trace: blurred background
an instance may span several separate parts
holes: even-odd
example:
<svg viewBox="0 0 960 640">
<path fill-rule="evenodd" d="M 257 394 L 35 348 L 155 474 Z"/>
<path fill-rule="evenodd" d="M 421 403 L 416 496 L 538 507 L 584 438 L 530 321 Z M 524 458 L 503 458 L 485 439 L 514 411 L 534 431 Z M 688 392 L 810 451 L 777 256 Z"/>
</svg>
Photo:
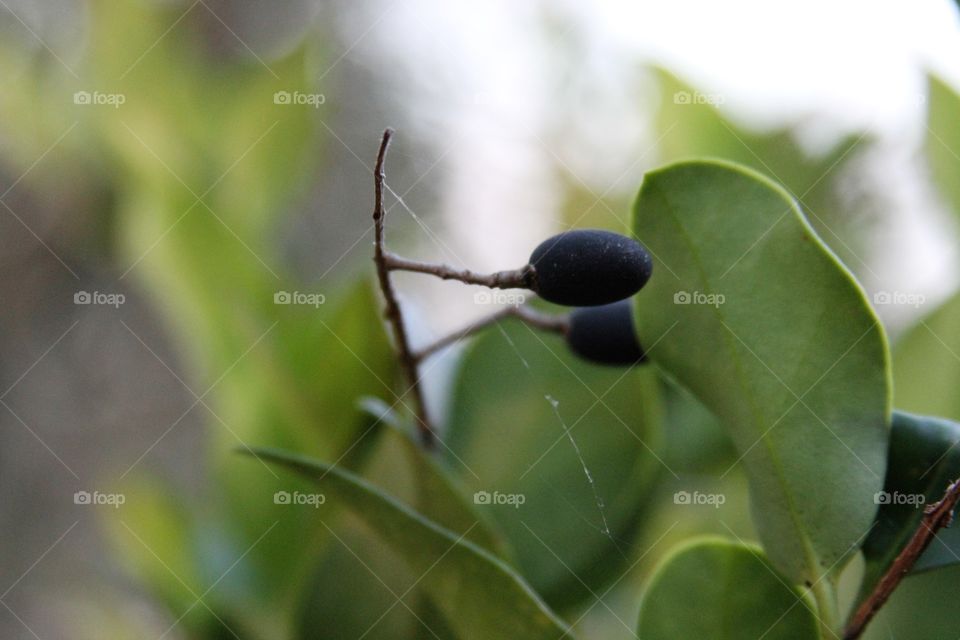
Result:
<svg viewBox="0 0 960 640">
<path fill-rule="evenodd" d="M 916 2 L 595 2 L 551 1 L 463 3 L 319 0 L 0 0 L 0 551 L 0 638 L 291 637 L 286 608 L 270 609 L 304 564 L 303 556 L 256 564 L 308 539 L 304 517 L 266 529 L 272 517 L 243 501 L 270 471 L 231 452 L 255 444 L 281 445 L 337 460 L 363 420 L 352 401 L 363 394 L 391 398 L 392 359 L 378 323 L 371 281 L 372 163 L 384 127 L 398 129 L 387 167 L 390 244 L 404 255 L 483 271 L 518 267 L 545 236 L 573 226 L 627 230 L 630 204 L 645 170 L 686 156 L 717 156 L 750 165 L 791 190 L 824 240 L 862 281 L 894 340 L 915 343 L 899 357 L 897 405 L 960 420 L 955 388 L 960 360 L 958 217 L 960 206 L 960 11 L 949 0 Z M 678 515 L 668 496 L 678 488 L 715 487 L 742 497 L 742 477 L 728 471 L 730 452 L 701 409 L 666 393 L 667 416 L 702 427 L 692 444 L 704 461 L 684 467 L 663 453 L 672 474 L 657 490 L 666 507 L 643 511 L 650 527 L 616 546 L 630 570 L 603 598 L 603 608 L 548 596 L 590 638 L 632 638 L 640 583 L 670 539 L 698 531 L 752 534 L 743 499 Z M 397 276 L 417 343 L 482 315 L 497 301 L 461 285 Z M 874 628 L 875 637 L 955 637 L 960 617 L 926 596 L 960 577 L 954 570 L 912 579 Z M 554 376 L 532 345 L 495 331 L 488 337 L 508 375 Z M 426 375 L 435 415 L 447 415 L 460 361 L 456 351 L 435 360 Z M 928 607 L 928 635 L 906 635 L 903 612 Z M 558 472 L 583 480 L 575 457 L 556 460 Z M 321 630 L 302 623 L 299 637 L 350 637 Z M 597 529 L 597 508 L 586 494 L 585 527 Z M 326 555 L 340 574 L 363 570 Z M 393 637 L 386 622 L 367 637 Z M 589 462 L 603 481 L 605 458 Z M 540 461 L 533 450 L 519 469 Z"/>
</svg>

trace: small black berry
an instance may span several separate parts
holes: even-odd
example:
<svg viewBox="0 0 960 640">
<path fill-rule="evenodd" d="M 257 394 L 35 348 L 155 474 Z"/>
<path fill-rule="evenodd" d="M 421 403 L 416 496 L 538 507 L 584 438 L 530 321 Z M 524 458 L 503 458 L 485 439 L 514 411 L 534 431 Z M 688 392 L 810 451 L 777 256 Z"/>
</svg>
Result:
<svg viewBox="0 0 960 640">
<path fill-rule="evenodd" d="M 564 232 L 542 242 L 532 253 L 530 259 L 535 275 L 531 288 L 547 301 L 568 306 L 593 306 L 606 304 L 630 297 L 645 285 L 652 273 L 652 261 L 648 252 L 641 244 L 625 236 L 608 231 L 587 229 Z"/>
<path fill-rule="evenodd" d="M 601 306 L 578 308 L 571 313 L 566 339 L 571 350 L 582 358 L 595 363 L 607 365 L 631 365 L 645 360 L 645 354 L 635 335 L 632 313 L 632 304 L 630 300 L 621 301 Z"/>
</svg>

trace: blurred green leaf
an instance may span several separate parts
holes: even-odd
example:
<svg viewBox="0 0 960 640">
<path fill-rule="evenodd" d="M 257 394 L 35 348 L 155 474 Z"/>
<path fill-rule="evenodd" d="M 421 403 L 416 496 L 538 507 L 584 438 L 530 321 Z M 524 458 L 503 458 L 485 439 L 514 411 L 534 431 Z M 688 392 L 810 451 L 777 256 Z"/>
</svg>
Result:
<svg viewBox="0 0 960 640">
<path fill-rule="evenodd" d="M 665 435 L 667 445 L 664 460 L 678 474 L 690 473 L 700 475 L 713 471 L 725 472 L 736 463 L 738 456 L 726 430 L 720 422 L 700 401 L 684 388 L 664 380 L 662 384 L 666 415 L 664 423 L 670 426 Z"/>
<path fill-rule="evenodd" d="M 773 563 L 795 583 L 817 583 L 828 570 L 836 573 L 870 526 L 876 509 L 872 497 L 883 485 L 889 421 L 889 368 L 884 332 L 857 283 L 817 237 L 784 190 L 751 171 L 725 163 L 701 161 L 676 164 L 646 175 L 635 208 L 635 232 L 655 255 L 654 277 L 636 299 L 636 317 L 640 343 L 656 346 L 648 354 L 662 369 L 690 390 L 726 424 L 745 463 L 751 487 L 752 509 L 758 532 Z"/>
<path fill-rule="evenodd" d="M 616 569 L 629 561 L 628 553 L 662 464 L 655 452 L 660 449 L 662 408 L 657 380 L 650 370 L 606 368 L 586 363 L 574 357 L 559 336 L 538 334 L 521 323 L 507 322 L 477 338 L 464 355 L 454 389 L 444 450 L 448 464 L 498 524 L 515 550 L 521 572 L 552 606 L 563 609 L 583 600 L 617 574 Z M 498 505 L 497 496 L 514 501 Z"/>
<path fill-rule="evenodd" d="M 644 593 L 641 603 L 638 636 L 644 640 L 675 640 L 679 638 L 695 638 L 709 640 L 814 640 L 819 637 L 815 615 L 805 597 L 798 589 L 791 588 L 764 556 L 760 548 L 717 538 L 701 538 L 692 540 L 673 551 L 654 572 Z"/>
<path fill-rule="evenodd" d="M 956 295 L 927 317 L 923 319 L 897 341 L 894 347 L 894 393 L 897 407 L 903 410 L 916 413 L 941 416 L 954 421 L 960 421 L 960 396 L 957 392 L 960 387 L 960 295 Z"/>
<path fill-rule="evenodd" d="M 185 506 L 182 496 L 174 495 L 166 484 L 140 476 L 124 485 L 120 493 L 128 498 L 120 508 L 107 510 L 103 520 L 110 539 L 127 569 L 144 581 L 154 596 L 165 605 L 174 619 L 183 615 L 181 623 L 185 629 L 201 630 L 216 620 L 207 607 L 197 606 L 197 600 L 207 589 L 200 564 L 195 517 Z"/>
<path fill-rule="evenodd" d="M 349 509 L 407 562 L 411 570 L 419 576 L 417 583 L 444 615 L 451 628 L 464 640 L 502 638 L 557 640 L 571 635 L 566 625 L 549 610 L 519 576 L 501 561 L 467 540 L 464 534 L 458 535 L 427 519 L 353 474 L 304 457 L 271 450 L 259 449 L 254 452 L 258 457 L 284 466 L 312 480 L 330 499 Z"/>
<path fill-rule="evenodd" d="M 960 173 L 960 128 L 957 124 L 957 116 L 960 111 L 960 94 L 940 78 L 930 74 L 927 79 L 928 89 L 928 109 L 927 113 L 926 152 L 935 185 L 956 213 L 960 216 L 960 183 L 957 178 Z"/>
<path fill-rule="evenodd" d="M 448 624 L 429 604 L 402 556 L 382 544 L 373 533 L 348 513 L 331 525 L 333 539 L 327 546 L 324 556 L 304 594 L 300 638 L 316 638 L 318 629 L 323 629 L 323 637 L 353 640 L 362 635 L 366 638 L 416 638 L 439 633 Z M 360 401 L 360 407 L 372 420 L 371 430 L 380 430 L 371 451 L 364 455 L 358 474 L 375 486 L 381 487 L 428 519 L 502 558 L 509 557 L 504 540 L 466 498 L 449 473 L 435 462 L 412 438 L 413 421 L 402 419 L 386 402 L 368 396 Z M 406 606 L 393 606 L 398 595 L 404 593 Z M 375 621 L 391 607 L 392 611 L 375 625 Z M 341 462 L 340 467 L 350 469 Z"/>
<path fill-rule="evenodd" d="M 504 538 L 493 529 L 493 524 L 485 514 L 479 511 L 455 476 L 429 456 L 411 436 L 413 426 L 409 424 L 405 430 L 401 420 L 392 409 L 379 399 L 365 398 L 361 406 L 369 415 L 388 424 L 380 444 L 381 453 L 377 459 L 392 458 L 385 465 L 374 462 L 374 468 L 365 474 L 375 485 L 382 486 L 427 518 L 458 534 L 466 534 L 468 540 L 499 557 L 509 560 L 511 553 Z M 405 483 L 407 490 L 400 490 Z"/>
<path fill-rule="evenodd" d="M 864 253 L 865 228 L 872 212 L 879 211 L 884 203 L 864 201 L 856 203 L 858 215 L 853 215 L 854 205 L 850 197 L 850 166 L 875 140 L 865 132 L 848 134 L 821 151 L 813 152 L 801 146 L 799 129 L 804 123 L 798 121 L 797 126 L 763 130 L 747 127 L 725 114 L 725 95 L 705 92 L 685 83 L 666 70 L 655 70 L 660 90 L 660 103 L 657 118 L 661 162 L 668 163 L 694 158 L 709 157 L 727 160 L 749 167 L 782 185 L 798 201 L 815 230 L 832 245 L 845 263 L 859 269 L 863 261 L 857 256 Z"/>
<path fill-rule="evenodd" d="M 888 602 L 880 610 L 875 619 L 867 628 L 863 638 L 867 640 L 950 640 L 954 638 L 960 625 L 960 610 L 951 596 L 960 582 L 960 566 L 954 566 L 943 570 L 915 575 L 900 583 Z"/>
<path fill-rule="evenodd" d="M 264 465 L 238 467 L 228 451 L 248 443 L 268 443 L 315 455 L 325 460 L 348 463 L 365 444 L 360 444 L 371 422 L 356 410 L 357 395 L 389 391 L 395 363 L 382 326 L 375 296 L 365 281 L 355 286 L 329 295 L 327 303 L 318 310 L 281 305 L 275 330 L 231 372 L 218 389 L 218 416 L 229 426 L 215 425 L 218 440 L 225 446 L 217 451 L 217 484 L 222 488 L 220 514 L 230 524 L 242 550 L 270 528 L 270 532 L 246 557 L 244 562 L 258 568 L 255 581 L 267 603 L 302 597 L 298 590 L 312 572 L 320 550 L 328 543 L 326 529 L 306 510 L 291 510 L 273 502 L 274 493 L 290 485 L 277 477 Z"/>
<path fill-rule="evenodd" d="M 435 621 L 418 621 L 416 612 L 417 598 L 421 596 L 416 584 L 417 577 L 396 553 L 354 515 L 347 513 L 330 524 L 332 540 L 312 579 L 306 586 L 295 637 L 301 640 L 355 640 L 362 637 L 366 640 L 412 640 L 423 637 L 431 637 L 438 625 Z M 401 595 L 403 604 L 396 603 Z"/>
<path fill-rule="evenodd" d="M 283 485 L 266 466 L 235 468 L 227 451 L 238 445 L 263 441 L 333 461 L 353 445 L 363 424 L 354 405 L 357 395 L 392 392 L 394 364 L 373 291 L 365 284 L 304 283 L 290 276 L 280 258 L 279 240 L 284 213 L 311 165 L 315 110 L 306 105 L 277 104 L 276 91 L 311 93 L 303 48 L 277 60 L 219 59 L 205 49 L 195 20 L 176 21 L 183 11 L 142 3 L 117 3 L 93 2 L 90 65 L 91 90 L 122 93 L 126 100 L 120 108 L 77 111 L 92 118 L 116 171 L 121 263 L 129 266 L 129 274 L 147 285 L 168 322 L 178 332 L 197 395 L 205 394 L 214 442 L 214 529 L 236 557 L 250 549 L 219 587 L 228 594 L 257 590 L 256 606 L 266 612 L 292 611 L 303 581 L 310 576 L 327 536 L 310 515 L 274 504 L 273 495 Z M 276 295 L 291 297 L 297 293 L 312 295 L 317 305 L 277 304 Z M 155 43 L 140 60 L 129 53 L 142 50 L 145 43 Z"/>
<path fill-rule="evenodd" d="M 939 501 L 950 482 L 960 477 L 960 424 L 943 419 L 906 414 L 898 411 L 894 413 L 886 481 L 883 492 L 877 499 L 880 504 L 875 525 L 863 545 L 866 567 L 863 582 L 864 595 L 873 588 L 920 525 L 924 512 L 924 505 Z M 914 573 L 960 563 L 960 529 L 952 527 L 940 532 L 913 568 Z"/>
<path fill-rule="evenodd" d="M 226 451 L 247 442 L 266 442 L 333 460 L 353 444 L 361 423 L 353 403 L 358 394 L 391 392 L 394 363 L 370 287 L 300 283 L 288 275 L 278 255 L 279 224 L 293 188 L 308 170 L 315 111 L 304 105 L 276 104 L 275 91 L 309 92 L 303 50 L 269 62 L 269 71 L 257 60 L 210 60 L 190 20 L 169 31 L 169 11 L 140 3 L 95 2 L 93 10 L 94 32 L 113 35 L 94 39 L 91 56 L 99 90 L 121 92 L 127 100 L 119 110 L 96 109 L 98 127 L 118 168 L 120 191 L 118 201 L 121 256 L 132 275 L 147 283 L 172 326 L 177 329 L 197 378 L 197 395 L 209 391 L 215 463 L 222 536 L 239 553 L 260 539 L 244 558 L 244 567 L 255 567 L 247 578 L 258 590 L 262 608 L 289 606 L 323 546 L 324 531 L 304 513 L 285 510 L 271 500 L 281 484 L 266 467 L 235 469 Z M 275 295 L 311 294 L 323 305 L 276 304 Z M 222 587 L 241 591 L 244 572 L 234 570 Z M 124 55 L 142 48 L 141 42 L 157 43 L 141 61 Z"/>
</svg>

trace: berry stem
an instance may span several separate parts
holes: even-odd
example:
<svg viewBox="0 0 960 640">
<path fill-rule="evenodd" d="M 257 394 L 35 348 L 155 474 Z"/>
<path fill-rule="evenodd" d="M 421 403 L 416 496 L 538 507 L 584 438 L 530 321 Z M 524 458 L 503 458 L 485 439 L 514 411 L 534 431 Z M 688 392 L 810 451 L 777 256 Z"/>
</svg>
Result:
<svg viewBox="0 0 960 640">
<path fill-rule="evenodd" d="M 388 127 L 384 132 L 380 145 L 374 170 L 375 204 L 373 215 L 375 236 L 375 248 L 374 259 L 379 283 L 385 302 L 384 314 L 392 328 L 395 346 L 401 368 L 409 386 L 408 390 L 413 396 L 414 410 L 417 426 L 423 445 L 428 449 L 434 446 L 436 436 L 429 419 L 418 371 L 418 361 L 411 350 L 402 314 L 390 277 L 391 268 L 388 264 L 388 254 L 385 248 L 384 233 L 385 210 L 383 202 L 383 196 L 385 176 L 384 169 L 385 156 L 394 132 Z"/>
<path fill-rule="evenodd" d="M 542 313 L 526 306 L 506 307 L 459 330 L 442 337 L 425 347 L 417 351 L 413 355 L 417 362 L 421 362 L 435 353 L 459 341 L 507 318 L 516 318 L 533 327 L 546 331 L 554 332 L 563 335 L 569 330 L 569 317 L 565 315 L 555 315 Z"/>
<path fill-rule="evenodd" d="M 844 633 L 844 640 L 854 640 L 860 637 L 868 624 L 883 605 L 933 540 L 939 530 L 950 525 L 953 519 L 954 510 L 960 500 L 960 480 L 955 480 L 946 490 L 942 498 L 937 502 L 927 507 L 921 522 L 911 538 L 886 572 L 878 582 L 868 597 L 861 603 L 850 620 Z"/>
<path fill-rule="evenodd" d="M 421 273 L 431 275 L 446 280 L 457 280 L 466 284 L 472 284 L 485 286 L 489 288 L 505 289 L 516 288 L 530 288 L 534 281 L 534 269 L 530 264 L 518 269 L 501 271 L 489 274 L 482 274 L 464 269 L 456 269 L 447 265 L 421 262 L 407 259 L 391 253 L 385 253 L 385 260 L 388 269 Z"/>
</svg>

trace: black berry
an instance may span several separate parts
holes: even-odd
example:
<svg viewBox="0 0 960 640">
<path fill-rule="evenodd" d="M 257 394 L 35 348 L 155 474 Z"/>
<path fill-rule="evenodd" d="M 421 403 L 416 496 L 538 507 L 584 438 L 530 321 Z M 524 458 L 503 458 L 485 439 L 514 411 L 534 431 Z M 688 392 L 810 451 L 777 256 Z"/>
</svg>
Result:
<svg viewBox="0 0 960 640">
<path fill-rule="evenodd" d="M 562 233 L 545 240 L 531 254 L 530 263 L 536 273 L 531 288 L 547 301 L 568 306 L 593 306 L 606 304 L 627 298 L 639 291 L 649 279 L 652 271 L 652 261 L 649 254 L 641 244 L 625 236 L 602 230 L 575 230 Z"/>
<path fill-rule="evenodd" d="M 595 363 L 607 365 L 631 365 L 645 360 L 645 354 L 635 335 L 632 313 L 632 304 L 630 300 L 623 300 L 614 303 L 600 306 L 575 309 L 570 315 L 569 329 L 566 335 L 566 339 L 571 350 L 582 358 Z"/>
</svg>

